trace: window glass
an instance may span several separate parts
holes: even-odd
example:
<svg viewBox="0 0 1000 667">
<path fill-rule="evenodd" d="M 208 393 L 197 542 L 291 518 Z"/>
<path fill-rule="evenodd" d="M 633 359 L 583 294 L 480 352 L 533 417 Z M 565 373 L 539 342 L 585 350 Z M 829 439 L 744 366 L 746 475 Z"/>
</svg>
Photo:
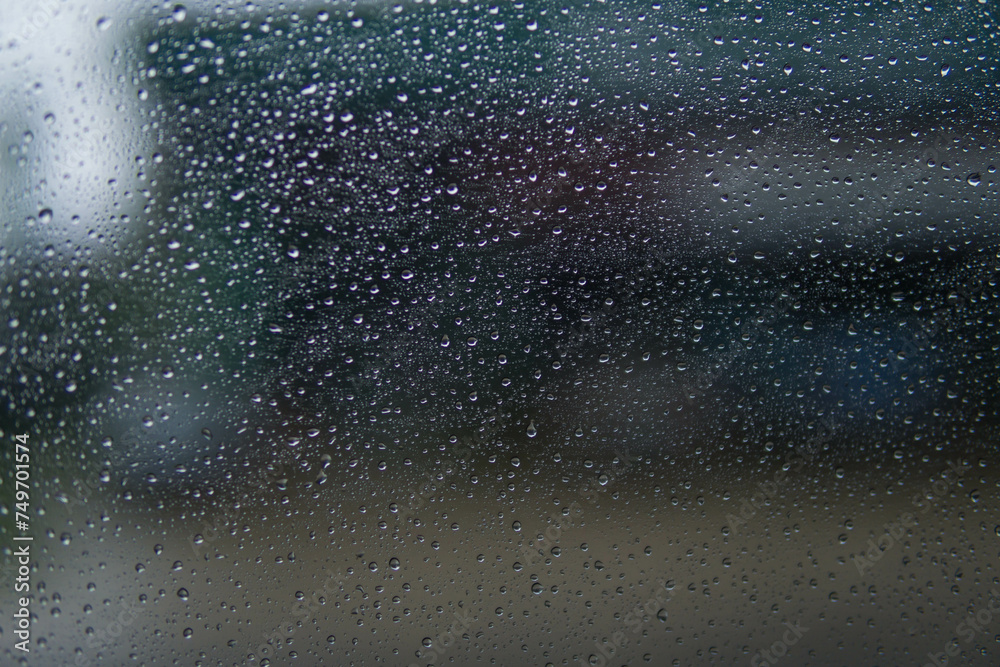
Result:
<svg viewBox="0 0 1000 667">
<path fill-rule="evenodd" d="M 0 24 L 0 173 L 5 211 L 0 228 L 0 425 L 3 447 L 3 664 L 377 664 L 400 665 L 985 664 L 1000 653 L 997 475 L 998 85 L 995 7 L 987 2 L 756 3 L 423 1 L 126 3 L 5 1 Z"/>
</svg>

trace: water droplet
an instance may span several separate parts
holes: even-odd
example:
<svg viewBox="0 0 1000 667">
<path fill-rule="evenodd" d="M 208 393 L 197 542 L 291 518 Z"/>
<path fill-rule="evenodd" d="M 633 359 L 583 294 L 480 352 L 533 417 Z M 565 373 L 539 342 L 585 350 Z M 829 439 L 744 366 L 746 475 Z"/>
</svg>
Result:
<svg viewBox="0 0 1000 667">
<path fill-rule="evenodd" d="M 185 588 L 180 588 L 177 592 L 177 596 L 181 599 L 185 601 L 189 599 L 189 591 Z"/>
<path fill-rule="evenodd" d="M 967 177 L 967 181 L 969 185 L 974 186 L 978 186 L 981 182 L 981 175 L 977 172 L 971 174 Z"/>
<path fill-rule="evenodd" d="M 185 21 L 187 15 L 187 11 L 185 6 L 179 4 L 174 6 L 172 13 L 172 17 L 174 21 L 179 23 Z"/>
<path fill-rule="evenodd" d="M 529 438 L 534 438 L 537 434 L 537 430 L 532 420 L 527 428 L 526 433 Z"/>
</svg>

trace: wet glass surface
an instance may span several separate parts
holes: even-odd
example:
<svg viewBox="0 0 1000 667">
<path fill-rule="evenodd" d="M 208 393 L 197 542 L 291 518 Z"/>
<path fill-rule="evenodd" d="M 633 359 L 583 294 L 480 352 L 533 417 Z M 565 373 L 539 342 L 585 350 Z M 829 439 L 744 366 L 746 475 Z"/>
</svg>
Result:
<svg viewBox="0 0 1000 667">
<path fill-rule="evenodd" d="M 3 438 L 3 664 L 658 665 L 991 665 L 1000 653 L 997 474 L 998 81 L 995 7 L 989 3 L 836 3 L 813 9 L 796 3 L 450 2 L 105 4 L 78 2 L 4 3 L 0 40 L 0 180 L 5 198 L 0 241 L 0 428 Z M 19 536 L 31 536 L 27 606 L 19 601 Z M 17 496 L 18 443 L 30 454 L 30 498 Z M 30 653 L 18 648 L 18 608 L 30 609 Z"/>
</svg>

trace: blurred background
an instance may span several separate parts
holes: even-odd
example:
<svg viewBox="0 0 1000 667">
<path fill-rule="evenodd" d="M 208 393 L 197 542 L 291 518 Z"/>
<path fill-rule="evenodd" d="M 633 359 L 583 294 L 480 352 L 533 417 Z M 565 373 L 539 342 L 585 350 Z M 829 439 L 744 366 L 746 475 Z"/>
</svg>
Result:
<svg viewBox="0 0 1000 667">
<path fill-rule="evenodd" d="M 992 3 L 835 3 L 816 10 L 793 3 L 584 2 L 115 3 L 45 0 L 36 4 L 0 3 L 0 378 L 3 531 L 2 656 L 11 664 L 617 665 L 649 664 L 995 665 L 1000 649 L 997 504 L 998 115 L 997 27 Z M 14 434 L 30 433 L 33 478 L 32 653 L 14 650 Z"/>
</svg>

